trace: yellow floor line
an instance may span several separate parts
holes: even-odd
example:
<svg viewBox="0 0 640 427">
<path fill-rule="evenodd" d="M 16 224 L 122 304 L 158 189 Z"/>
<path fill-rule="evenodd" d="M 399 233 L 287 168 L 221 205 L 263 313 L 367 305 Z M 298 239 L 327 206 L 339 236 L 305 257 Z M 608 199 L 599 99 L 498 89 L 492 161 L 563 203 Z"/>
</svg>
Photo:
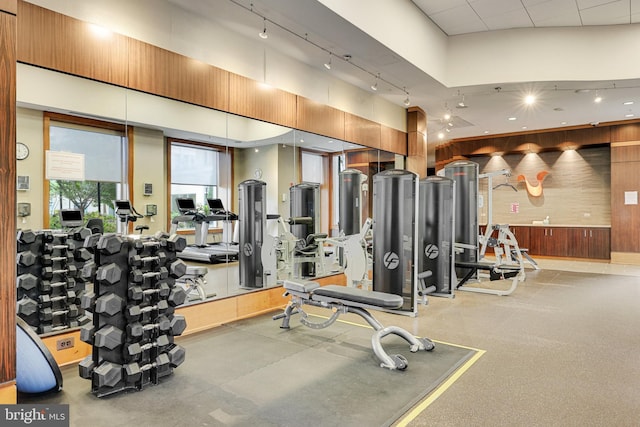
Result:
<svg viewBox="0 0 640 427">
<path fill-rule="evenodd" d="M 439 386 L 422 401 L 403 417 L 394 426 L 401 427 L 405 427 L 436 400 L 450 387 L 474 364 L 487 352 L 483 350 L 471 347 L 436 340 L 432 340 L 434 342 L 475 351 L 474 355 L 451 375 L 448 379 Z M 347 324 L 372 329 L 370 325 L 366 324 L 361 324 L 349 321 L 339 319 L 336 321 Z M 311 313 L 307 315 L 328 319 L 328 317 Z"/>
<path fill-rule="evenodd" d="M 436 400 L 450 387 L 481 357 L 487 352 L 484 350 L 475 350 L 477 351 L 472 358 L 471 358 L 443 383 L 438 387 L 420 403 L 415 407 L 396 424 L 397 427 L 405 427 Z"/>
</svg>

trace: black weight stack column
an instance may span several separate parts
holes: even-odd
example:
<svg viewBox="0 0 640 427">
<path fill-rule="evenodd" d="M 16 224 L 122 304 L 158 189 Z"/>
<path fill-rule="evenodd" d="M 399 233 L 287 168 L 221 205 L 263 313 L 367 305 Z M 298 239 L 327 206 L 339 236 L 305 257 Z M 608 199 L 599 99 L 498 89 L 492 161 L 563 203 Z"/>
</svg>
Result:
<svg viewBox="0 0 640 427">
<path fill-rule="evenodd" d="M 478 259 L 478 186 L 479 164 L 468 161 L 456 161 L 446 165 L 444 169 L 446 177 L 455 181 L 456 185 L 455 206 L 455 213 L 454 217 L 455 225 L 454 233 L 455 239 L 455 243 L 467 245 L 476 249 L 465 248 L 463 252 L 455 254 L 455 261 L 476 263 Z M 456 273 L 459 277 L 464 276 L 469 269 L 456 269 Z"/>
<path fill-rule="evenodd" d="M 417 212 L 417 174 L 404 170 L 391 169 L 379 173 L 373 176 L 373 290 L 400 295 L 405 299 L 400 311 L 416 312 L 416 249 L 417 237 L 415 224 Z"/>
<path fill-rule="evenodd" d="M 306 240 L 308 235 L 320 232 L 320 184 L 316 183 L 304 182 L 290 187 L 290 217 L 312 217 L 312 224 L 294 224 L 290 225 L 290 232 L 299 239 Z M 302 263 L 300 266 L 300 274 L 295 277 L 310 277 L 315 276 L 315 263 Z"/>
<path fill-rule="evenodd" d="M 366 175 L 360 171 L 355 169 L 347 169 L 339 173 L 339 230 L 346 236 L 358 234 L 361 229 L 363 221 L 362 216 L 362 184 L 366 179 Z"/>
<path fill-rule="evenodd" d="M 263 267 L 261 257 L 263 238 L 266 228 L 266 182 L 258 180 L 251 179 L 241 182 L 238 186 L 239 214 L 238 224 L 239 230 L 239 286 L 246 288 L 260 288 L 264 287 Z"/>
<path fill-rule="evenodd" d="M 425 288 L 435 286 L 435 291 L 428 293 L 440 296 L 452 296 L 455 288 L 453 270 L 454 206 L 455 182 L 448 178 L 436 176 L 431 176 L 419 181 L 418 238 L 418 273 L 431 271 L 432 275 L 424 279 Z"/>
</svg>

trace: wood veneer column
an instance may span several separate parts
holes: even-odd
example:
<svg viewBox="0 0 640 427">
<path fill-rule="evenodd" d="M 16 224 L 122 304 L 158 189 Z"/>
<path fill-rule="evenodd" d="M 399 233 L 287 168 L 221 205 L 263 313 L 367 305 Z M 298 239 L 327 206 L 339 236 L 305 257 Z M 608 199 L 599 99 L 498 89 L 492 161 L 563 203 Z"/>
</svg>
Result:
<svg viewBox="0 0 640 427">
<path fill-rule="evenodd" d="M 17 5 L 16 0 L 0 0 L 0 154 L 0 206 L 0 403 L 16 403 L 15 387 L 16 367 L 16 293 L 15 289 L 16 277 L 16 157 L 16 95 Z"/>
<path fill-rule="evenodd" d="M 406 169 L 417 174 L 421 179 L 427 177 L 427 117 L 425 112 L 419 107 L 409 107 L 407 114 L 408 152 Z"/>
</svg>

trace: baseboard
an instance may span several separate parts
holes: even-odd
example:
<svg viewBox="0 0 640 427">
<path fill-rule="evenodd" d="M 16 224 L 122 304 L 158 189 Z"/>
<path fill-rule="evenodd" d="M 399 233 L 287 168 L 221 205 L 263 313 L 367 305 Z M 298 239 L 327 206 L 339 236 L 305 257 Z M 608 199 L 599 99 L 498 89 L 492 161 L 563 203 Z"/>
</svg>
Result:
<svg viewBox="0 0 640 427">
<path fill-rule="evenodd" d="M 0 384 L 0 404 L 17 404 L 17 392 L 16 385 L 15 381 L 11 381 L 4 383 Z"/>
<path fill-rule="evenodd" d="M 631 253 L 615 252 L 611 252 L 611 264 L 621 264 L 636 265 L 640 265 L 640 253 Z"/>
</svg>

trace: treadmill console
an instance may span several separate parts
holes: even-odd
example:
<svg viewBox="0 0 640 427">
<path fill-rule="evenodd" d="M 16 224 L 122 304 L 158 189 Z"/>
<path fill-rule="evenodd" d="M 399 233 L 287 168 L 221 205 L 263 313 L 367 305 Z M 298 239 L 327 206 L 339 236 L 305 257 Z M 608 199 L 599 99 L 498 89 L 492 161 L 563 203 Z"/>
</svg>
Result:
<svg viewBox="0 0 640 427">
<path fill-rule="evenodd" d="M 71 228 L 80 227 L 83 225 L 83 219 L 82 212 L 77 209 L 61 209 L 59 212 L 61 226 L 67 228 L 67 227 Z"/>
<path fill-rule="evenodd" d="M 197 209 L 194 200 L 191 198 L 176 198 L 176 202 L 179 212 L 184 215 L 193 214 L 197 213 Z"/>
</svg>

